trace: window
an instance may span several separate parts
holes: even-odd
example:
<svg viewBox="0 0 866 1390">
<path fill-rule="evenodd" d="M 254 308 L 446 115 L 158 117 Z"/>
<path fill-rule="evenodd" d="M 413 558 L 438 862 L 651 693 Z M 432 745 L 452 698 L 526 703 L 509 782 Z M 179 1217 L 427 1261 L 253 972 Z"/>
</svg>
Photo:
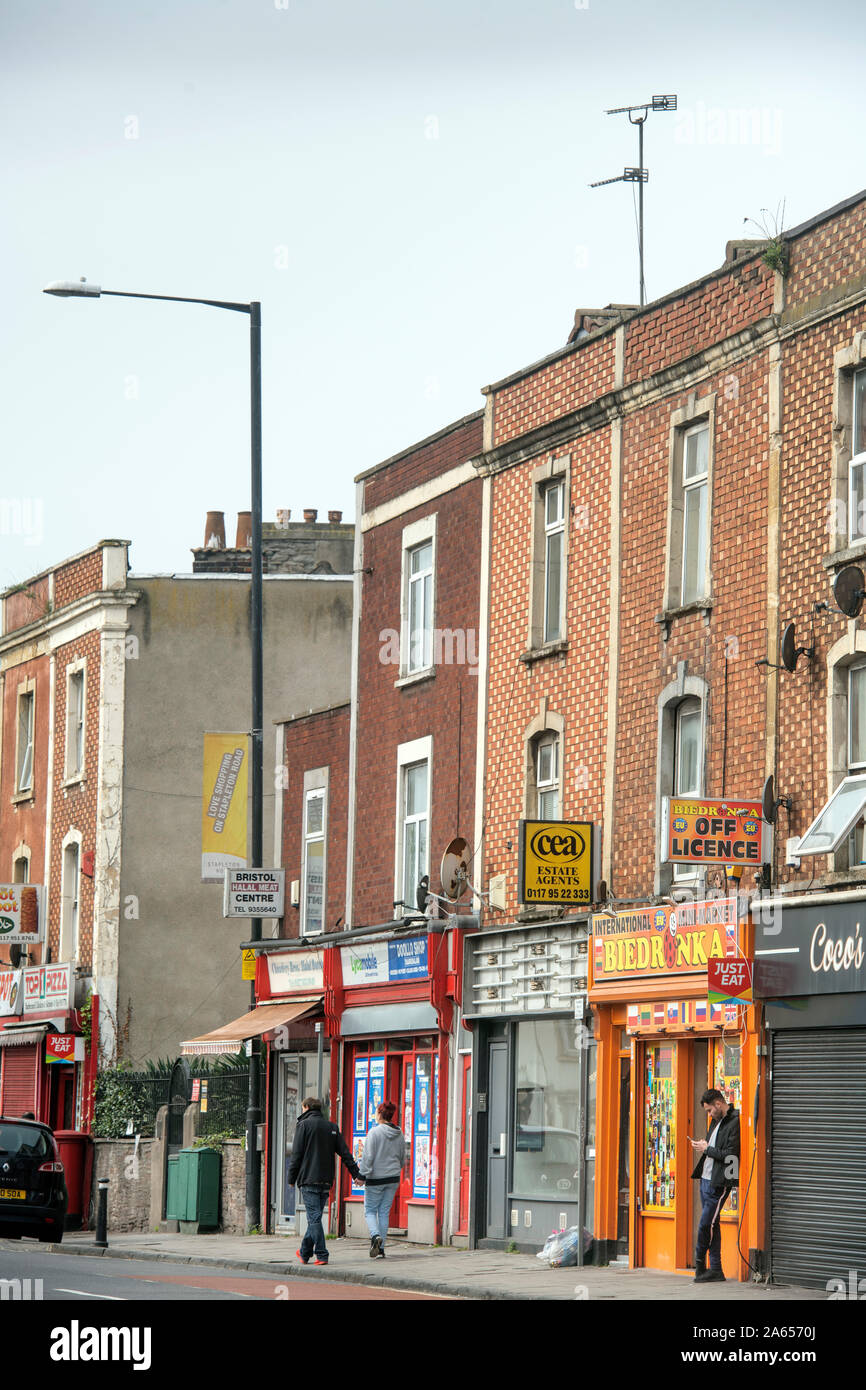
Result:
<svg viewBox="0 0 866 1390">
<path fill-rule="evenodd" d="M 305 935 L 324 931 L 325 881 L 326 792 L 324 787 L 306 791 L 304 803 L 301 933 Z"/>
<path fill-rule="evenodd" d="M 63 851 L 61 901 L 60 961 L 77 962 L 79 939 L 79 895 L 80 873 L 80 845 L 76 840 L 65 845 Z"/>
<path fill-rule="evenodd" d="M 701 721 L 702 717 L 700 700 L 688 699 L 677 707 L 675 715 L 675 738 L 673 795 L 681 797 L 699 797 L 702 793 Z M 696 868 L 688 864 L 674 864 L 673 869 L 674 882 L 693 881 L 696 876 Z"/>
<path fill-rule="evenodd" d="M 402 771 L 403 789 L 403 812 L 401 836 L 403 849 L 402 900 L 411 910 L 415 910 L 417 889 L 420 878 L 428 872 L 428 766 L 427 761 L 404 767 Z"/>
<path fill-rule="evenodd" d="M 668 558 L 664 609 L 669 611 L 710 599 L 710 546 L 712 503 L 712 479 L 715 395 L 690 399 L 686 407 L 673 413 L 671 421 L 669 453 L 669 507 L 667 540 Z"/>
<path fill-rule="evenodd" d="M 435 578 L 436 553 L 436 514 L 404 527 L 402 536 L 403 548 L 401 607 L 401 640 L 400 679 L 414 679 L 431 673 L 434 663 Z"/>
<path fill-rule="evenodd" d="M 67 781 L 80 778 L 84 770 L 84 717 L 85 713 L 84 690 L 84 668 L 68 669 L 67 686 L 66 766 L 65 773 Z"/>
<path fill-rule="evenodd" d="M 852 455 L 849 465 L 849 543 L 866 538 L 866 368 L 861 368 L 852 375 L 852 410 L 851 449 Z"/>
<path fill-rule="evenodd" d="M 433 545 L 431 540 L 408 551 L 408 656 L 407 671 L 411 673 L 429 669 L 432 664 L 432 629 Z"/>
<path fill-rule="evenodd" d="M 683 513 L 682 566 L 681 604 L 685 605 L 705 596 L 706 587 L 707 534 L 708 427 L 704 424 L 688 430 L 684 436 L 682 471 Z"/>
<path fill-rule="evenodd" d="M 564 482 L 557 482 L 547 487 L 544 494 L 545 524 L 544 618 L 543 639 L 545 643 L 561 640 L 564 629 L 564 501 L 565 487 Z"/>
<path fill-rule="evenodd" d="M 830 795 L 800 840 L 796 855 L 834 854 L 833 869 L 837 871 L 861 865 L 865 859 L 863 815 L 866 808 L 866 634 L 858 633 L 841 638 L 828 653 L 828 768 Z"/>
<path fill-rule="evenodd" d="M 560 803 L 559 770 L 559 742 L 555 735 L 545 735 L 537 741 L 535 764 L 536 771 L 537 819 L 542 820 L 561 820 Z"/>
<path fill-rule="evenodd" d="M 30 882 L 30 849 L 22 848 L 16 852 L 16 856 L 13 860 L 13 874 L 12 879 L 13 883 L 25 884 Z"/>
<path fill-rule="evenodd" d="M 551 644 L 564 641 L 566 637 L 566 606 L 568 527 L 570 486 L 570 456 L 550 457 L 533 471 L 533 541 L 530 598 L 529 653 L 537 652 Z"/>
<path fill-rule="evenodd" d="M 33 788 L 34 724 L 34 713 L 35 691 L 25 690 L 19 693 L 18 704 L 17 754 L 16 765 L 16 793 L 21 794 L 31 792 Z"/>
</svg>

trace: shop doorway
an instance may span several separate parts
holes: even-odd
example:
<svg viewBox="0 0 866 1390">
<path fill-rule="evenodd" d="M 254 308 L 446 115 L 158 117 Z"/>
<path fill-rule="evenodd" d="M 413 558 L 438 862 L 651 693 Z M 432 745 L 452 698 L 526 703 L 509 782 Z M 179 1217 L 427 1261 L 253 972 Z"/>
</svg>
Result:
<svg viewBox="0 0 866 1390">
<path fill-rule="evenodd" d="M 627 1055 L 621 1053 L 619 1061 L 620 1073 L 619 1114 L 618 1179 L 617 1258 L 628 1260 L 630 1212 L 630 1158 L 631 1136 L 630 1101 L 631 1079 L 630 1049 Z"/>
<path fill-rule="evenodd" d="M 708 1087 L 708 1042 L 704 1039 L 698 1039 L 691 1044 L 693 1064 L 692 1069 L 692 1086 L 690 1114 L 687 1119 L 688 1135 L 695 1139 L 703 1139 L 706 1134 L 706 1114 L 701 1105 L 701 1096 Z M 688 1268 L 694 1268 L 694 1251 L 702 1207 L 699 1181 L 692 1181 L 690 1172 L 683 1175 L 683 1181 L 689 1180 L 692 1198 L 691 1203 L 691 1225 L 689 1243 Z"/>
<path fill-rule="evenodd" d="M 274 1053 L 277 1063 L 275 1083 L 277 1104 L 272 1165 L 274 1176 L 272 1204 L 274 1230 L 285 1233 L 297 1232 L 297 1207 L 299 1198 L 296 1187 L 288 1183 L 287 1174 L 298 1120 L 304 1098 L 316 1094 L 318 1065 L 316 1054 L 290 1053 Z M 329 1100 L 328 1068 L 327 1057 L 323 1071 L 323 1096 L 324 1114 L 328 1114 Z"/>
<path fill-rule="evenodd" d="M 472 1107 L 472 1081 L 471 1054 L 465 1054 L 460 1059 L 462 1071 L 461 1115 L 460 1139 L 458 1221 L 456 1234 L 467 1235 L 469 1228 L 469 1206 L 471 1171 L 470 1162 Z"/>
<path fill-rule="evenodd" d="M 505 1240 L 506 1230 L 508 1140 L 508 1041 L 492 1040 L 489 1045 L 488 1060 L 487 1190 L 487 1238 Z"/>
</svg>

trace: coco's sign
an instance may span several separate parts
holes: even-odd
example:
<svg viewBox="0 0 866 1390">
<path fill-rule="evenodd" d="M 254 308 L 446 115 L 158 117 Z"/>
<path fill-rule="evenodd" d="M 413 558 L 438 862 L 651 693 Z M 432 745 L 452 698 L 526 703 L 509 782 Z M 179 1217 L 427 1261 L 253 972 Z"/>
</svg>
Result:
<svg viewBox="0 0 866 1390">
<path fill-rule="evenodd" d="M 588 905 L 592 899 L 593 867 L 593 823 L 550 821 L 520 821 L 519 826 L 519 901 L 524 904 L 553 905 Z"/>
<path fill-rule="evenodd" d="M 755 978 L 755 996 L 767 998 L 866 991 L 866 903 L 866 902 L 831 903 L 797 906 L 776 903 L 764 924 L 756 911 Z"/>
</svg>

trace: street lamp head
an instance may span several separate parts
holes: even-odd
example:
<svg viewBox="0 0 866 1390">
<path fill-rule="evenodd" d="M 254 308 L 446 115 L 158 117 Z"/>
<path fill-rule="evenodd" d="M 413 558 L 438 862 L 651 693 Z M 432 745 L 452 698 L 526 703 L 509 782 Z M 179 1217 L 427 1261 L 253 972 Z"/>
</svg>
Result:
<svg viewBox="0 0 866 1390">
<path fill-rule="evenodd" d="M 101 293 L 101 287 L 87 282 L 83 276 L 78 282 L 62 281 L 51 282 L 42 292 L 60 297 L 99 297 Z"/>
</svg>

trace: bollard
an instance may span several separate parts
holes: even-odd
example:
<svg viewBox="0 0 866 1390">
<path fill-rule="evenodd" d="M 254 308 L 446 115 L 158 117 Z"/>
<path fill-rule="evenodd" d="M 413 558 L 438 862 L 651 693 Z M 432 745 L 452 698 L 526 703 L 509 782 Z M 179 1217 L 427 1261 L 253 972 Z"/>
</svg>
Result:
<svg viewBox="0 0 866 1390">
<path fill-rule="evenodd" d="M 99 1178 L 98 1184 L 97 1226 L 96 1227 L 95 1246 L 99 1248 L 107 1248 L 107 1199 L 109 1183 L 108 1178 Z"/>
</svg>

